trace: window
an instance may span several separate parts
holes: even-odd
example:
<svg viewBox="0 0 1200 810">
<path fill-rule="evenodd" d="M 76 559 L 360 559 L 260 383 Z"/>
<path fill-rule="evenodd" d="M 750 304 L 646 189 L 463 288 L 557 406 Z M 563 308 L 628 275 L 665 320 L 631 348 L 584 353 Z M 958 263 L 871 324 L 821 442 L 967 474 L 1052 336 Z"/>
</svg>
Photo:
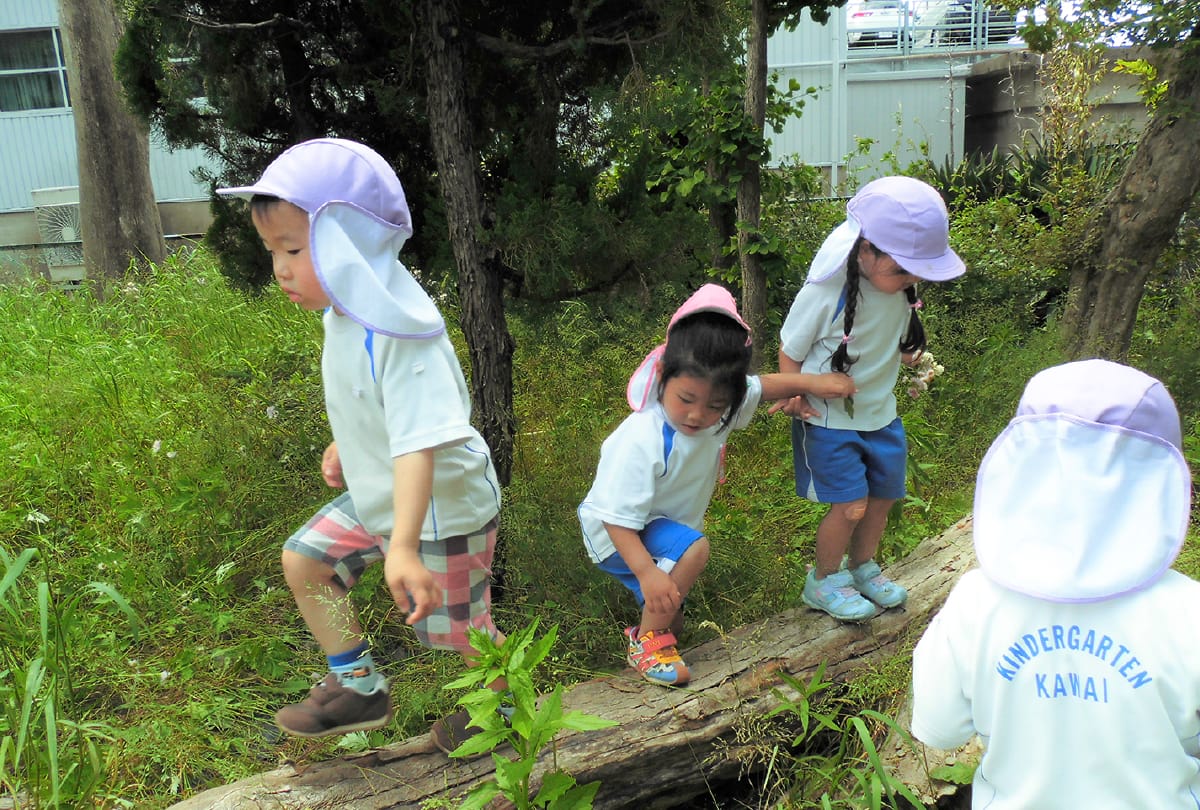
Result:
<svg viewBox="0 0 1200 810">
<path fill-rule="evenodd" d="M 67 108 L 70 102 L 61 36 L 57 29 L 0 32 L 0 112 Z"/>
</svg>

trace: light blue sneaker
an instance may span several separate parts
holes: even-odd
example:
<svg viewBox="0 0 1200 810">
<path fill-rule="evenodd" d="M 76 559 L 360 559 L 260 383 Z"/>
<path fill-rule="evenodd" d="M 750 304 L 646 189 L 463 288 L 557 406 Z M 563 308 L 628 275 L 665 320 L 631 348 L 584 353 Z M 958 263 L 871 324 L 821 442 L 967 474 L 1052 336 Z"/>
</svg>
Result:
<svg viewBox="0 0 1200 810">
<path fill-rule="evenodd" d="M 852 574 L 853 586 L 860 594 L 884 609 L 898 607 L 904 604 L 907 598 L 907 590 L 888 578 L 883 574 L 879 565 L 874 560 L 870 560 L 856 568 L 848 570 Z"/>
<path fill-rule="evenodd" d="M 876 606 L 862 596 L 855 587 L 851 573 L 844 568 L 822 579 L 816 579 L 815 569 L 811 569 L 808 573 L 802 595 L 803 602 L 811 608 L 821 610 L 842 621 L 857 622 L 872 618 L 877 612 Z"/>
</svg>

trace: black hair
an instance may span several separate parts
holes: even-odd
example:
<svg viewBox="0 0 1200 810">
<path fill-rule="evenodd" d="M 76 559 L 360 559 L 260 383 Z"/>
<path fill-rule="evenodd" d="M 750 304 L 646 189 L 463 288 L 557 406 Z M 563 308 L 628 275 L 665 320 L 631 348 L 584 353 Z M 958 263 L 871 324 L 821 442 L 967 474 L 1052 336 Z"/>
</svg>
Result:
<svg viewBox="0 0 1200 810">
<path fill-rule="evenodd" d="M 730 406 L 721 421 L 721 428 L 726 427 L 735 416 L 745 400 L 752 349 L 749 343 L 747 330 L 728 315 L 715 312 L 699 312 L 679 320 L 669 331 L 659 373 L 658 394 L 660 399 L 667 382 L 677 376 L 686 375 L 709 381 L 714 389 L 728 390 L 730 397 Z"/>
<path fill-rule="evenodd" d="M 859 289 L 861 274 L 858 257 L 860 246 L 865 243 L 876 256 L 884 255 L 880 249 L 860 235 L 852 246 L 847 262 L 845 293 L 843 340 L 833 353 L 831 359 L 831 370 L 845 374 L 858 359 L 849 357 L 848 346 L 861 293 Z M 917 310 L 918 299 L 915 286 L 904 290 L 910 309 L 909 325 L 899 344 L 899 350 L 903 353 L 910 353 L 924 350 L 927 344 L 926 335 Z"/>
<path fill-rule="evenodd" d="M 256 193 L 251 196 L 249 203 L 250 210 L 252 215 L 262 215 L 269 207 L 284 201 L 277 196 L 266 194 Z"/>
</svg>

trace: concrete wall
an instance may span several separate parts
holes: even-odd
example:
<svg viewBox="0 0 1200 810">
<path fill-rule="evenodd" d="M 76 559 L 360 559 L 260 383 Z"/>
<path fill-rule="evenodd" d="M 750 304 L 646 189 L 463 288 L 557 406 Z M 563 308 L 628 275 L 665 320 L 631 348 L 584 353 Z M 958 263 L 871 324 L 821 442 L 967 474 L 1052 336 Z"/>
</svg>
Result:
<svg viewBox="0 0 1200 810">
<path fill-rule="evenodd" d="M 1045 101 L 1045 56 L 1025 51 L 1000 54 L 974 64 L 966 81 L 966 114 L 964 148 L 968 153 L 989 152 L 997 146 L 1003 151 L 1010 147 L 1019 147 L 1029 134 L 1040 135 Z M 1088 97 L 1095 106 L 1088 127 L 1090 136 L 1108 143 L 1122 142 L 1137 138 L 1148 119 L 1148 112 L 1137 92 L 1139 78 L 1127 74 L 1113 73 L 1111 69 L 1118 59 L 1127 60 L 1150 56 L 1144 50 L 1113 48 L 1107 53 L 1103 73 Z"/>
</svg>

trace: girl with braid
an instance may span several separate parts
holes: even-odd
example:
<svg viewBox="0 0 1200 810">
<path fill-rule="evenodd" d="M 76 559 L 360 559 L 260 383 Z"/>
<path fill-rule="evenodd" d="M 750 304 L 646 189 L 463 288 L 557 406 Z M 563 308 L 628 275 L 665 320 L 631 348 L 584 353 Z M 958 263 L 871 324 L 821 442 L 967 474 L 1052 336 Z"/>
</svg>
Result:
<svg viewBox="0 0 1200 810">
<path fill-rule="evenodd" d="M 913 178 L 892 175 L 869 182 L 847 204 L 848 219 L 828 236 L 819 251 L 781 329 L 780 372 L 843 372 L 852 376 L 857 391 L 851 398 L 822 400 L 815 397 L 778 401 L 771 408 L 791 415 L 796 494 L 831 506 L 816 532 L 816 564 L 808 573 L 802 597 L 805 604 L 844 621 L 865 621 L 882 609 L 903 606 L 908 591 L 884 575 L 874 558 L 892 505 L 905 495 L 906 439 L 893 394 L 901 362 L 914 365 L 925 348 L 925 335 L 918 313 L 917 281 L 942 282 L 962 275 L 966 267 L 948 244 L 948 213 L 942 198 L 931 186 Z M 810 404 L 817 414 L 804 415 Z"/>
</svg>

